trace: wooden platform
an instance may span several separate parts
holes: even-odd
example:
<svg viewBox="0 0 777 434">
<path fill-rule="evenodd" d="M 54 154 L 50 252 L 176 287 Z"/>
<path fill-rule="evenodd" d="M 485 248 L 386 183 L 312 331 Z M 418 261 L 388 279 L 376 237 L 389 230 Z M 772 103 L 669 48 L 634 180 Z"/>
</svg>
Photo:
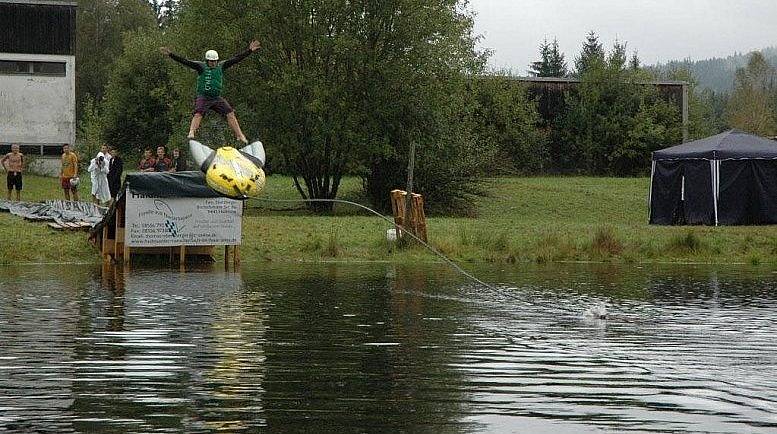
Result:
<svg viewBox="0 0 777 434">
<path fill-rule="evenodd" d="M 90 236 L 90 241 L 97 246 L 101 253 L 104 263 L 123 263 L 125 268 L 130 267 L 132 255 L 145 255 L 168 256 L 171 264 L 177 261 L 182 269 L 185 265 L 188 257 L 204 256 L 212 260 L 216 246 L 184 246 L 186 245 L 167 247 L 131 247 L 126 245 L 125 240 L 125 203 L 123 196 L 111 210 L 109 216 L 104 220 L 101 231 Z M 239 246 L 225 246 L 225 269 L 229 271 L 229 264 L 231 259 L 235 270 L 240 266 L 240 253 Z"/>
</svg>

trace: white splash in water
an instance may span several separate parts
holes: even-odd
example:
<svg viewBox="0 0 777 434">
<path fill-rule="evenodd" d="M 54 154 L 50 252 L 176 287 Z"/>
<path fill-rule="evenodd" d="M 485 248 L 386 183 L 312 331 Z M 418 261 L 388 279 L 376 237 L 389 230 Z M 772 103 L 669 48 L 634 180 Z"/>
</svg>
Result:
<svg viewBox="0 0 777 434">
<path fill-rule="evenodd" d="M 588 308 L 583 314 L 583 318 L 590 320 L 603 320 L 607 318 L 608 312 L 606 306 L 603 302 L 600 302 Z"/>
</svg>

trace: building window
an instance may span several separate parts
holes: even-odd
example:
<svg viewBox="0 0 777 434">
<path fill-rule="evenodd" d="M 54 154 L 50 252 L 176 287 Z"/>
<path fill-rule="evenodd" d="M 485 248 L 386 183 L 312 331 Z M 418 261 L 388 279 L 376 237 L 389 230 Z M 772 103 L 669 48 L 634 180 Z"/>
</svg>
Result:
<svg viewBox="0 0 777 434">
<path fill-rule="evenodd" d="M 28 73 L 29 66 L 28 63 L 30 62 L 5 61 L 0 61 L 0 74 L 24 74 Z"/>
<path fill-rule="evenodd" d="M 53 76 L 66 76 L 66 64 L 63 62 L 49 62 L 27 61 L 16 61 L 0 60 L 0 75 L 30 75 Z"/>
</svg>

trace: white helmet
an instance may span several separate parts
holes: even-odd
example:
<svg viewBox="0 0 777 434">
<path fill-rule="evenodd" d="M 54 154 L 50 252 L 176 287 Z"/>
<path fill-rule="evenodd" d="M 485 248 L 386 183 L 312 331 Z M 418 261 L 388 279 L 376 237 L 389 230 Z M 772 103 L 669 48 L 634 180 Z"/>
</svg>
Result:
<svg viewBox="0 0 777 434">
<path fill-rule="evenodd" d="M 216 50 L 207 50 L 205 54 L 205 58 L 206 60 L 215 61 L 219 60 L 219 56 Z"/>
<path fill-rule="evenodd" d="M 80 181 L 81 180 L 77 177 L 74 177 L 70 179 L 69 182 L 72 187 L 75 187 L 79 185 Z"/>
</svg>

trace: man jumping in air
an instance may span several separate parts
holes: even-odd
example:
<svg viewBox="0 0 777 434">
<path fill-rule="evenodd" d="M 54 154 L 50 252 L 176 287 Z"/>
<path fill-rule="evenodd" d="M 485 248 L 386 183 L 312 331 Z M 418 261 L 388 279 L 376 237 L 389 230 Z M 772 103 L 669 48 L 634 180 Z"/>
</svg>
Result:
<svg viewBox="0 0 777 434">
<path fill-rule="evenodd" d="M 238 140 L 247 144 L 248 142 L 240 127 L 232 107 L 221 95 L 223 88 L 225 70 L 241 61 L 260 48 L 260 43 L 255 40 L 250 42 L 248 49 L 221 63 L 218 54 L 215 50 L 208 50 L 205 54 L 205 62 L 191 61 L 175 54 L 167 47 L 161 47 L 160 51 L 174 60 L 198 72 L 197 91 L 194 113 L 188 134 L 188 139 L 193 139 L 203 117 L 208 110 L 212 110 L 226 117 L 227 122 Z"/>
</svg>

